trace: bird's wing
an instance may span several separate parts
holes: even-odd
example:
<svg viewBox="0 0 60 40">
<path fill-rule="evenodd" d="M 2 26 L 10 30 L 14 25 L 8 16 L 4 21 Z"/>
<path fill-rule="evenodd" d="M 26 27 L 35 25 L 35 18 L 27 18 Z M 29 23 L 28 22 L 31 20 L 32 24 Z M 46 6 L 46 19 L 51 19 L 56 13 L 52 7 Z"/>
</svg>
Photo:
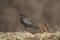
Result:
<svg viewBox="0 0 60 40">
<path fill-rule="evenodd" d="M 25 18 L 23 19 L 21 20 L 26 24 L 32 24 L 27 18 Z"/>
</svg>

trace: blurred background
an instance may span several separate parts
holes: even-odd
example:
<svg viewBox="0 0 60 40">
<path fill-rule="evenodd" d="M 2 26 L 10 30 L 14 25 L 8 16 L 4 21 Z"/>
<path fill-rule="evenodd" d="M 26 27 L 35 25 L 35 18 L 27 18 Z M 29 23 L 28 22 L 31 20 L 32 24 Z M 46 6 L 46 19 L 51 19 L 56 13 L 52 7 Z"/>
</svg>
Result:
<svg viewBox="0 0 60 40">
<path fill-rule="evenodd" d="M 38 27 L 41 29 L 37 30 L 29 28 L 26 29 L 26 31 L 28 31 L 32 33 L 41 32 L 53 32 L 60 31 L 60 0 L 0 0 L 0 31 L 3 32 L 16 32 L 17 30 L 17 32 L 24 29 L 24 26 L 21 24 L 20 19 L 20 15 L 19 17 L 20 10 L 24 10 L 25 14 L 28 19 L 29 20 L 35 24 L 39 26 Z"/>
</svg>

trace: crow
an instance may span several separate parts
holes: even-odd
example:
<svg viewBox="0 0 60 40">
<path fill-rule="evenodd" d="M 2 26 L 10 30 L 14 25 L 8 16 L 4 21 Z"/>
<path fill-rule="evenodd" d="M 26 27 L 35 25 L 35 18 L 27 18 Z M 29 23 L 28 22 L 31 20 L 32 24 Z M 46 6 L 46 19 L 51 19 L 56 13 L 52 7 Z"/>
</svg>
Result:
<svg viewBox="0 0 60 40">
<path fill-rule="evenodd" d="M 24 12 L 22 12 L 24 11 L 20 12 L 20 18 L 21 22 L 25 27 L 25 29 L 29 27 L 29 28 L 36 29 L 40 29 L 38 27 L 27 19 Z"/>
</svg>

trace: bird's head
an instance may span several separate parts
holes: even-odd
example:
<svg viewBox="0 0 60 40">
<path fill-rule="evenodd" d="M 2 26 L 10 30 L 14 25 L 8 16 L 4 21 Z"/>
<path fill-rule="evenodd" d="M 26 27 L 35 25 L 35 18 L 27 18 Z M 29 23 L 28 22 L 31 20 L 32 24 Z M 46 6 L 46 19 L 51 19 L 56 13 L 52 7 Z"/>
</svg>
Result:
<svg viewBox="0 0 60 40">
<path fill-rule="evenodd" d="M 25 13 L 24 12 L 20 12 L 20 16 L 21 18 L 25 18 Z"/>
<path fill-rule="evenodd" d="M 20 16 L 24 16 L 24 12 L 22 12 L 21 11 Z"/>
</svg>

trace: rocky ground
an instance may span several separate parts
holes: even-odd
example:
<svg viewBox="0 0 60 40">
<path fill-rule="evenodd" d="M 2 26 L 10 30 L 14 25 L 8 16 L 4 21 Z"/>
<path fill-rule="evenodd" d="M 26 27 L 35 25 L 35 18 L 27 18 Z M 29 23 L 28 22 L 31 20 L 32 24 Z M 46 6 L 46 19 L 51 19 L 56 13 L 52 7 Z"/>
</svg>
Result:
<svg viewBox="0 0 60 40">
<path fill-rule="evenodd" d="M 19 31 L 21 32 L 9 32 L 3 33 L 5 32 L 0 32 L 0 40 L 60 40 L 60 32 L 52 33 L 45 33 L 47 32 L 41 33 L 32 34 L 30 33 L 25 31 L 23 32 Z"/>
</svg>

